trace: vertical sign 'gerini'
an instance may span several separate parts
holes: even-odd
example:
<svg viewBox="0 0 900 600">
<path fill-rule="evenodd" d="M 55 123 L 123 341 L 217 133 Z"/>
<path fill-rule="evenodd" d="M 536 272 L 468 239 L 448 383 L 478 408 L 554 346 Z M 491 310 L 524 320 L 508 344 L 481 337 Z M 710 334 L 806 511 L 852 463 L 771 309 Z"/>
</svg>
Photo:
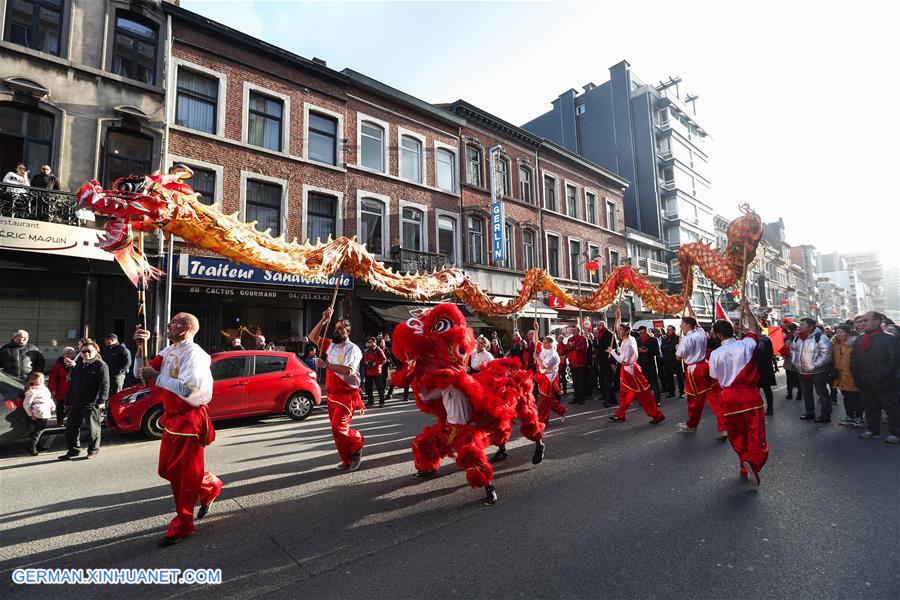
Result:
<svg viewBox="0 0 900 600">
<path fill-rule="evenodd" d="M 505 209 L 500 197 L 497 196 L 496 186 L 495 157 L 496 153 L 502 149 L 502 145 L 494 145 L 489 151 L 490 184 L 491 206 L 491 235 L 493 250 L 493 258 L 495 262 L 502 262 L 505 258 Z"/>
</svg>

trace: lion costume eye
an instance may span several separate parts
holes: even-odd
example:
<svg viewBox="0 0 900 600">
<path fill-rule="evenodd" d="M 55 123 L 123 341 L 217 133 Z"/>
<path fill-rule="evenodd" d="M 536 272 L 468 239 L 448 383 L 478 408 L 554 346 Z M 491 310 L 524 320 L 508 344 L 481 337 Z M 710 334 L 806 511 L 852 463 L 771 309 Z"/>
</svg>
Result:
<svg viewBox="0 0 900 600">
<path fill-rule="evenodd" d="M 452 324 L 447 318 L 441 318 L 436 320 L 432 327 L 432 332 L 438 333 L 442 333 L 447 331 L 451 328 Z"/>
</svg>

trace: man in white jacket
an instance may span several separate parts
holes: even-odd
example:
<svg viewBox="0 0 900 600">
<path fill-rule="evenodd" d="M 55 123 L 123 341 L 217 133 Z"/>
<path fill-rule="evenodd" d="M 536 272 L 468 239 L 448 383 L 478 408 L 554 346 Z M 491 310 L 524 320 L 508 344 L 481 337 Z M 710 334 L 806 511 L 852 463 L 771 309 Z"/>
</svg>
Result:
<svg viewBox="0 0 900 600">
<path fill-rule="evenodd" d="M 819 330 L 814 319 L 804 318 L 799 321 L 798 335 L 790 345 L 790 360 L 798 371 L 800 387 L 805 407 L 801 420 L 813 420 L 820 423 L 830 423 L 832 407 L 827 387 L 828 372 L 832 361 L 831 345 L 827 336 Z M 815 416 L 815 401 L 813 393 L 814 388 L 819 401 L 820 409 L 819 417 Z"/>
</svg>

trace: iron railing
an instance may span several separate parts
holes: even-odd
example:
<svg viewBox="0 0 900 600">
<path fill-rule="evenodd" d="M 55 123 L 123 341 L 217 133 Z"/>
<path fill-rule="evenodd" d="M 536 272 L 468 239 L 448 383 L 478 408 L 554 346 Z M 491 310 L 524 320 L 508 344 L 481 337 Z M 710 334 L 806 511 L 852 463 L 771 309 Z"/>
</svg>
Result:
<svg viewBox="0 0 900 600">
<path fill-rule="evenodd" d="M 391 249 L 391 260 L 397 264 L 398 271 L 402 273 L 429 272 L 443 268 L 447 263 L 447 258 L 445 254 L 433 253 L 405 249 L 395 245 Z"/>
<path fill-rule="evenodd" d="M 79 208 L 77 200 L 74 193 L 10 184 L 0 184 L 0 216 L 13 217 L 23 219 L 78 226 L 82 223 L 76 214 Z"/>
</svg>

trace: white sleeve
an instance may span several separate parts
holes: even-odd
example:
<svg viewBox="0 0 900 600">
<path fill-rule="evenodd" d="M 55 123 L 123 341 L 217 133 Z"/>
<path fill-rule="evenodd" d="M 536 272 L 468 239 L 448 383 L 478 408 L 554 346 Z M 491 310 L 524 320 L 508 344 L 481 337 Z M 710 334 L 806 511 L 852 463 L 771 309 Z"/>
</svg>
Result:
<svg viewBox="0 0 900 600">
<path fill-rule="evenodd" d="M 207 404 L 211 401 L 213 385 L 210 368 L 211 362 L 210 357 L 201 351 L 194 351 L 186 354 L 179 368 L 178 378 L 173 378 L 161 373 L 157 379 L 157 385 L 178 395 L 189 404 L 197 407 Z"/>
<path fill-rule="evenodd" d="M 718 372 L 719 368 L 719 357 L 717 351 L 712 351 L 709 361 L 709 376 L 713 379 L 717 381 L 719 380 L 719 376 Z"/>
<path fill-rule="evenodd" d="M 359 347 L 354 344 L 350 352 L 347 352 L 344 358 L 344 365 L 350 368 L 351 373 L 355 373 L 357 370 L 362 359 L 362 353 Z"/>
<path fill-rule="evenodd" d="M 547 359 L 543 361 L 545 366 L 547 370 L 553 370 L 559 364 L 560 360 L 559 354 L 556 352 L 551 352 Z"/>
</svg>

